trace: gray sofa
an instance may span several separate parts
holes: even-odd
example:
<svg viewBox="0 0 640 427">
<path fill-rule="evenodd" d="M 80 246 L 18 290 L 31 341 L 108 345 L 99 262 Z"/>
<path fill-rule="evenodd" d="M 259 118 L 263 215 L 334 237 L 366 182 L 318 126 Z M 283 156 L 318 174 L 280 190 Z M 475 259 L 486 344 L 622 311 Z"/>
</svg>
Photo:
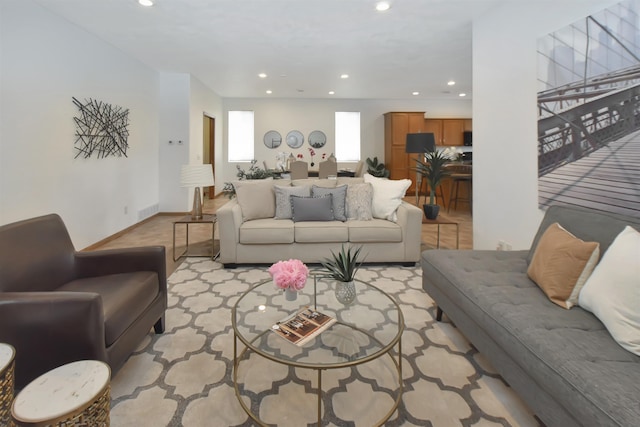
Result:
<svg viewBox="0 0 640 427">
<path fill-rule="evenodd" d="M 628 225 L 640 230 L 640 218 L 623 216 L 570 207 L 554 206 L 548 209 L 529 250 L 519 251 L 483 251 L 431 250 L 422 252 L 423 287 L 437 304 L 439 317 L 444 313 L 481 353 L 488 357 L 496 369 L 547 426 L 640 426 L 640 358 L 619 346 L 596 316 L 578 307 L 566 310 L 551 302 L 527 275 L 527 268 L 539 239 L 546 228 L 556 221 L 582 240 L 600 242 L 601 257 L 615 237 Z"/>
<path fill-rule="evenodd" d="M 390 262 L 414 265 L 420 260 L 422 209 L 403 201 L 397 211 L 397 221 L 393 222 L 385 219 L 334 221 L 307 221 L 295 222 L 290 219 L 263 218 L 244 221 L 242 209 L 236 198 L 232 199 L 217 210 L 217 217 L 220 240 L 220 254 L 219 261 L 227 268 L 233 268 L 240 264 L 268 264 L 292 258 L 296 258 L 307 263 L 318 263 L 330 255 L 331 251 L 338 252 L 343 244 L 363 247 L 367 263 Z M 337 185 L 364 182 L 362 178 L 347 178 L 339 177 Z M 274 185 L 287 185 L 288 180 L 274 181 Z M 316 180 L 299 180 L 313 184 Z"/>
</svg>

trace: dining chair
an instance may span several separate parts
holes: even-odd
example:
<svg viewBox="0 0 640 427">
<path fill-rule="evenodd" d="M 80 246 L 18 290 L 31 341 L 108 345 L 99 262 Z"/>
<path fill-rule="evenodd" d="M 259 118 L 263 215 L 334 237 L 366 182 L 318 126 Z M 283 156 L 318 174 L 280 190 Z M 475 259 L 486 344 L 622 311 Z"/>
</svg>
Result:
<svg viewBox="0 0 640 427">
<path fill-rule="evenodd" d="M 290 174 L 292 180 L 297 179 L 303 179 L 308 178 L 309 174 L 308 169 L 308 163 L 304 161 L 293 161 L 290 166 Z"/>
<path fill-rule="evenodd" d="M 333 176 L 337 176 L 337 162 L 331 160 L 327 160 L 319 163 L 319 179 L 325 179 L 332 175 Z"/>
</svg>

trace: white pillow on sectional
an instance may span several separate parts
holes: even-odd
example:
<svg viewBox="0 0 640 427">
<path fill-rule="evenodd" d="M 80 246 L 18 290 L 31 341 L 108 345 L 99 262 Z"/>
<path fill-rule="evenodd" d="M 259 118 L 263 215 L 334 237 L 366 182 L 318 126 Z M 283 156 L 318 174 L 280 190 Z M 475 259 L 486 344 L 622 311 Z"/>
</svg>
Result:
<svg viewBox="0 0 640 427">
<path fill-rule="evenodd" d="M 607 250 L 580 292 L 579 299 L 579 306 L 593 313 L 605 326 L 614 339 L 625 349 L 640 356 L 640 233 L 628 225 L 614 240 Z"/>
<path fill-rule="evenodd" d="M 401 203 L 404 196 L 411 183 L 410 179 L 392 180 L 375 177 L 367 173 L 364 176 L 364 181 L 371 184 L 373 188 L 372 209 L 373 218 L 387 219 L 396 222 L 397 218 L 396 212 Z"/>
</svg>

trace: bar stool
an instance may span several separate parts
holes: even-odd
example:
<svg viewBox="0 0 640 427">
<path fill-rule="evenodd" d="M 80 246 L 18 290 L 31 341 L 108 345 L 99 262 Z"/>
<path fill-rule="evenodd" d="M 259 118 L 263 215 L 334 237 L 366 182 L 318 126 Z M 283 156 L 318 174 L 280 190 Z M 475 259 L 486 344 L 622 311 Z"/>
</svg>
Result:
<svg viewBox="0 0 640 427">
<path fill-rule="evenodd" d="M 453 210 L 457 210 L 457 205 L 458 201 L 468 203 L 471 211 L 472 211 L 472 165 L 451 165 L 446 168 L 450 171 L 451 184 L 449 200 L 447 212 L 449 212 L 453 203 L 455 205 Z M 461 197 L 459 191 L 459 187 L 461 183 L 466 184 L 468 191 L 466 197 Z"/>
</svg>

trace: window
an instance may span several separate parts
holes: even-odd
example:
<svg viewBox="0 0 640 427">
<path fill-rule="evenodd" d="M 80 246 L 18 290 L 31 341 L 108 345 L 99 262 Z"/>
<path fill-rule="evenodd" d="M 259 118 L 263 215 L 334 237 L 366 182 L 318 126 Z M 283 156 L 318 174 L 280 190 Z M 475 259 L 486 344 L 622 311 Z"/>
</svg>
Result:
<svg viewBox="0 0 640 427">
<path fill-rule="evenodd" d="M 355 162 L 360 161 L 360 112 L 335 112 L 335 153 L 337 161 L 348 162 Z"/>
<path fill-rule="evenodd" d="M 229 111 L 228 118 L 228 162 L 249 162 L 254 159 L 254 111 Z"/>
</svg>

